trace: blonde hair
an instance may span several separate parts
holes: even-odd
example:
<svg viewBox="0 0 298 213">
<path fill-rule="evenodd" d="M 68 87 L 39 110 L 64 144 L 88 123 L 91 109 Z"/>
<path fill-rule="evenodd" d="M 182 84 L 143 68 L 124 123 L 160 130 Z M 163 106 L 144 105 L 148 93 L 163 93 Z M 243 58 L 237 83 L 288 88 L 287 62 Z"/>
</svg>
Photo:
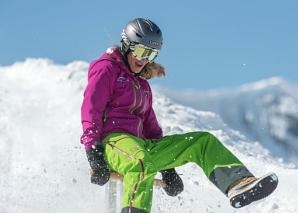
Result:
<svg viewBox="0 0 298 213">
<path fill-rule="evenodd" d="M 147 79 L 147 80 L 151 79 L 155 77 L 158 77 L 165 76 L 166 73 L 165 70 L 164 66 L 158 63 L 152 62 L 150 63 L 148 63 L 143 69 L 140 74 L 141 77 Z"/>
</svg>

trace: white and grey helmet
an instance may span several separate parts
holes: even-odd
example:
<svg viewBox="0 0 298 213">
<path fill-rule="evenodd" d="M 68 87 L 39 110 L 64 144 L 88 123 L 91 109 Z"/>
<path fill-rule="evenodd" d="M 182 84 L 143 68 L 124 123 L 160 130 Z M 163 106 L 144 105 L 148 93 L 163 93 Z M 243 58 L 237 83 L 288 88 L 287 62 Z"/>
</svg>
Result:
<svg viewBox="0 0 298 213">
<path fill-rule="evenodd" d="M 161 49 L 163 40 L 162 33 L 160 29 L 155 23 L 148 19 L 140 18 L 136 18 L 128 23 L 124 29 L 121 35 L 121 41 L 122 45 L 121 50 L 125 53 L 128 51 L 131 45 L 140 44 L 155 49 L 159 51 Z"/>
</svg>

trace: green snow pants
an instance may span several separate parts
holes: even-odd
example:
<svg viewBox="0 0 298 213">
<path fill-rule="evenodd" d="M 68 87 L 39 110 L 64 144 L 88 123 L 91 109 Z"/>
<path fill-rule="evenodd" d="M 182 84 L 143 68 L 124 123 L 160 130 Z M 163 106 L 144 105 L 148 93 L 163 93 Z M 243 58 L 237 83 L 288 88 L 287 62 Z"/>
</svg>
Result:
<svg viewBox="0 0 298 213">
<path fill-rule="evenodd" d="M 124 133 L 113 133 L 107 136 L 103 141 L 105 145 L 105 157 L 111 170 L 123 175 L 123 187 L 122 204 L 123 208 L 134 208 L 149 212 L 151 212 L 153 184 L 155 176 L 159 171 L 184 165 L 189 162 L 193 162 L 200 166 L 210 181 L 214 183 L 225 195 L 230 184 L 239 179 L 252 175 L 242 163 L 226 148 L 222 144 L 215 136 L 207 132 L 190 132 L 190 133 L 167 136 L 157 140 L 146 140 Z"/>
</svg>

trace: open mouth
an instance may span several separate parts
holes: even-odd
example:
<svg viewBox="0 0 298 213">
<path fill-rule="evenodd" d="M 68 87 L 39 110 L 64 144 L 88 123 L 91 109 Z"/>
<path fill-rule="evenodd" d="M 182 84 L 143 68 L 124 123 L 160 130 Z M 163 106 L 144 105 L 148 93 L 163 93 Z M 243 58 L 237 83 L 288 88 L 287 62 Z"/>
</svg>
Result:
<svg viewBox="0 0 298 213">
<path fill-rule="evenodd" d="M 135 66 L 138 68 L 141 68 L 143 65 L 143 63 L 139 62 L 135 62 Z"/>
</svg>

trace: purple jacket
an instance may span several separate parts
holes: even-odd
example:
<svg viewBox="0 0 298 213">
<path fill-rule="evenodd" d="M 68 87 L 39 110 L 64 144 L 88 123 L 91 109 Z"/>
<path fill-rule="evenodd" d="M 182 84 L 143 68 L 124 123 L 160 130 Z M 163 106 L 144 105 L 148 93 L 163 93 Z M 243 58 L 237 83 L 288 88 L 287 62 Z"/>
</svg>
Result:
<svg viewBox="0 0 298 213">
<path fill-rule="evenodd" d="M 129 69 L 127 65 L 123 60 L 121 53 L 117 48 L 110 52 L 108 51 L 99 58 L 91 63 L 88 72 L 88 82 L 84 94 L 84 98 L 81 109 L 81 117 L 84 134 L 88 128 L 96 131 L 96 136 L 92 140 L 91 144 L 86 144 L 81 137 L 81 142 L 88 148 L 97 141 L 101 141 L 105 137 L 111 133 L 128 133 L 141 138 L 152 139 L 156 139 L 162 137 L 162 131 L 158 123 L 152 107 L 152 92 L 147 80 L 141 78 L 134 75 Z M 89 134 L 84 135 L 88 137 Z"/>
</svg>

